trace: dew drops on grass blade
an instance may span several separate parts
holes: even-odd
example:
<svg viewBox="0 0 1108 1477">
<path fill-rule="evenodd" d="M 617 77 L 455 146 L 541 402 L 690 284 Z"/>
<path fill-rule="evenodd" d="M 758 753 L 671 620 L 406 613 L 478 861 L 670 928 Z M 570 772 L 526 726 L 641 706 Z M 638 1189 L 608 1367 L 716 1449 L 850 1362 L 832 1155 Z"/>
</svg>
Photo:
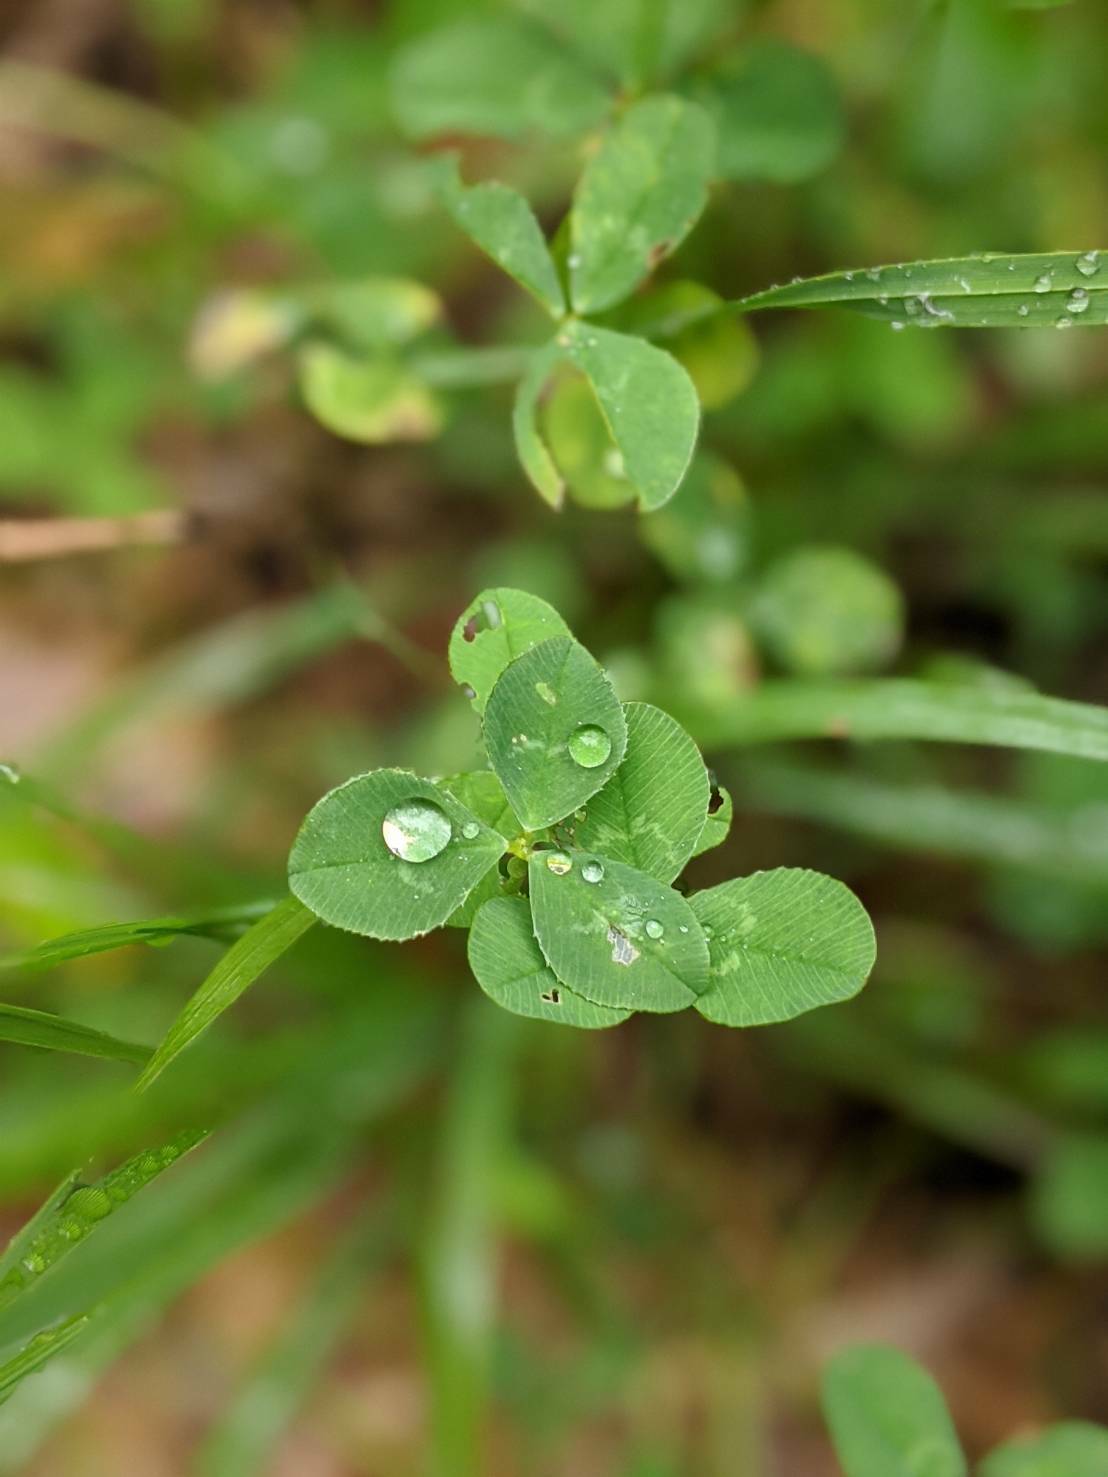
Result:
<svg viewBox="0 0 1108 1477">
<path fill-rule="evenodd" d="M 1102 326 L 1108 322 L 1108 272 L 1102 271 L 1100 250 L 1015 255 L 987 254 L 956 259 L 923 261 L 836 272 L 757 292 L 733 304 L 741 310 L 789 307 L 843 307 L 907 327 L 1033 327 Z"/>
</svg>

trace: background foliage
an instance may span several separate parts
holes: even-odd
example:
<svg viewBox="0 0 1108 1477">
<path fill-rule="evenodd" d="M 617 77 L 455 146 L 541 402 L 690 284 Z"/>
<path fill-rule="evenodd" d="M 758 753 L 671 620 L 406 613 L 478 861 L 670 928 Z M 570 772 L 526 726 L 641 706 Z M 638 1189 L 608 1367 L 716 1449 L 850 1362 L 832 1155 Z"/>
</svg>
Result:
<svg viewBox="0 0 1108 1477">
<path fill-rule="evenodd" d="M 938 1376 L 970 1460 L 1053 1421 L 1108 1422 L 1104 1263 L 1108 1244 L 1108 837 L 1106 387 L 1105 331 L 899 332 L 855 312 L 778 312 L 684 323 L 702 304 L 841 269 L 986 251 L 1085 255 L 1105 240 L 1108 20 L 1095 4 L 1015 5 L 1000 0 L 638 3 L 88 0 L 0 8 L 0 494 L 3 498 L 0 770 L 0 1195 L 11 1244 L 0 1270 L 0 1473 L 542 1472 L 827 1477 L 837 1469 L 819 1407 L 820 1369 L 846 1345 L 898 1344 Z M 735 805 L 730 839 L 690 865 L 697 889 L 769 867 L 815 868 L 847 881 L 875 917 L 879 964 L 859 998 L 786 1024 L 727 1032 L 691 1012 L 578 1033 L 497 1013 L 475 990 L 457 931 L 401 947 L 313 929 L 233 1008 L 265 959 L 235 941 L 285 893 L 284 861 L 303 814 L 330 787 L 375 766 L 444 774 L 477 764 L 476 720 L 448 680 L 444 655 L 453 620 L 478 589 L 503 584 L 549 599 L 612 674 L 622 700 L 658 703 L 690 727 Z M 706 214 L 650 286 L 611 308 L 612 334 L 685 326 L 668 340 L 704 410 L 697 453 L 675 498 L 643 515 L 582 379 L 564 373 L 537 411 L 566 507 L 555 516 L 521 474 L 510 424 L 521 350 L 550 337 L 541 274 L 529 297 L 459 231 L 441 156 L 456 149 L 466 185 L 498 178 L 524 195 L 568 268 L 559 222 L 606 122 L 658 87 L 704 108 L 718 134 Z M 138 1073 L 206 976 L 212 1030 Z M 1000 1450 L 983 1470 L 1025 1477 L 1027 1455 Z"/>
</svg>

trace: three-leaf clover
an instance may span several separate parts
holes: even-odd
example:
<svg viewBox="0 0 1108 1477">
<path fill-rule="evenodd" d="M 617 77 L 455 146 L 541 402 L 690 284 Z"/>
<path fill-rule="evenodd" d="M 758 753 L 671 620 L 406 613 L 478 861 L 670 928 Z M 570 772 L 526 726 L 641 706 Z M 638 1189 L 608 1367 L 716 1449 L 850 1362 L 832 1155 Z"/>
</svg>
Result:
<svg viewBox="0 0 1108 1477">
<path fill-rule="evenodd" d="M 732 812 L 729 796 L 713 787 L 696 743 L 672 717 L 648 703 L 620 703 L 607 675 L 552 607 L 526 591 L 484 590 L 460 616 L 450 641 L 451 671 L 480 718 L 489 768 L 432 781 L 394 768 L 358 775 L 323 797 L 307 816 L 289 856 L 290 886 L 300 901 L 324 922 L 379 939 L 404 940 L 445 925 L 469 928 L 468 960 L 481 987 L 495 1002 L 515 1013 L 587 1028 L 617 1024 L 635 1011 L 668 1013 L 691 1007 L 720 1024 L 748 1025 L 788 1019 L 818 1005 L 845 999 L 860 990 L 874 961 L 874 936 L 868 917 L 853 893 L 834 879 L 796 868 L 762 872 L 689 895 L 674 885 L 691 858 L 725 840 Z"/>
</svg>

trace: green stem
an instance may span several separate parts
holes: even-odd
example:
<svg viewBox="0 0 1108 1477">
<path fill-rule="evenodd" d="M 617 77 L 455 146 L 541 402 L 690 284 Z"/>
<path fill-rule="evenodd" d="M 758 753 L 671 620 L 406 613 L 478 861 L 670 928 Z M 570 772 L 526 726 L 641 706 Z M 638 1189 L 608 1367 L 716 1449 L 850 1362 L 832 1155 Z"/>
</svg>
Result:
<svg viewBox="0 0 1108 1477">
<path fill-rule="evenodd" d="M 522 377 L 537 350 L 529 347 L 507 346 L 446 349 L 417 354 L 409 362 L 409 367 L 431 387 L 443 389 L 456 389 L 513 383 Z"/>
</svg>

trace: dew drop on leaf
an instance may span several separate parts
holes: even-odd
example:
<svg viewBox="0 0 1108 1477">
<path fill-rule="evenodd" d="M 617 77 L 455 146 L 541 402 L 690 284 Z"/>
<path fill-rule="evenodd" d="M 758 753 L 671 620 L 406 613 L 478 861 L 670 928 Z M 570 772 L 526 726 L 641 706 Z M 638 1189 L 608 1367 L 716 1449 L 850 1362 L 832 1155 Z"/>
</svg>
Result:
<svg viewBox="0 0 1108 1477">
<path fill-rule="evenodd" d="M 1081 314 L 1088 310 L 1090 303 L 1089 292 L 1082 288 L 1075 288 L 1070 295 L 1066 304 L 1067 309 L 1070 313 Z"/>
<path fill-rule="evenodd" d="M 393 806 L 387 813 L 382 823 L 382 834 L 389 851 L 402 860 L 412 863 L 424 862 L 440 854 L 451 840 L 452 832 L 451 823 L 443 811 L 431 801 L 419 797 Z"/>
<path fill-rule="evenodd" d="M 546 865 L 549 871 L 560 876 L 569 873 L 572 868 L 572 859 L 564 852 L 556 851 L 550 853 L 546 859 Z"/>
<path fill-rule="evenodd" d="M 480 829 L 479 825 L 475 822 L 466 822 L 462 828 L 462 836 L 468 840 L 473 840 L 479 835 Z"/>
<path fill-rule="evenodd" d="M 1034 281 L 1034 290 L 1038 293 L 1045 293 L 1051 290 L 1052 284 L 1052 276 L 1048 273 L 1043 273 Z"/>
<path fill-rule="evenodd" d="M 612 745 L 609 735 L 597 725 L 585 724 L 578 727 L 569 738 L 568 747 L 570 755 L 577 764 L 584 768 L 594 768 L 603 764 L 610 756 Z"/>
<path fill-rule="evenodd" d="M 540 698 L 546 703 L 551 706 L 556 706 L 558 701 L 557 696 L 551 686 L 544 681 L 540 681 L 535 684 L 535 689 Z"/>
<path fill-rule="evenodd" d="M 593 861 L 588 861 L 582 868 L 582 876 L 585 881 L 592 884 L 596 884 L 603 880 L 604 872 L 603 866 L 599 862 Z"/>
<path fill-rule="evenodd" d="M 648 937 L 655 940 L 659 939 L 663 936 L 664 930 L 664 926 L 659 920 L 651 918 L 647 920 L 644 926 Z"/>
<path fill-rule="evenodd" d="M 1075 265 L 1078 272 L 1085 277 L 1092 277 L 1099 271 L 1099 253 L 1094 250 L 1083 254 L 1077 258 Z"/>
</svg>

